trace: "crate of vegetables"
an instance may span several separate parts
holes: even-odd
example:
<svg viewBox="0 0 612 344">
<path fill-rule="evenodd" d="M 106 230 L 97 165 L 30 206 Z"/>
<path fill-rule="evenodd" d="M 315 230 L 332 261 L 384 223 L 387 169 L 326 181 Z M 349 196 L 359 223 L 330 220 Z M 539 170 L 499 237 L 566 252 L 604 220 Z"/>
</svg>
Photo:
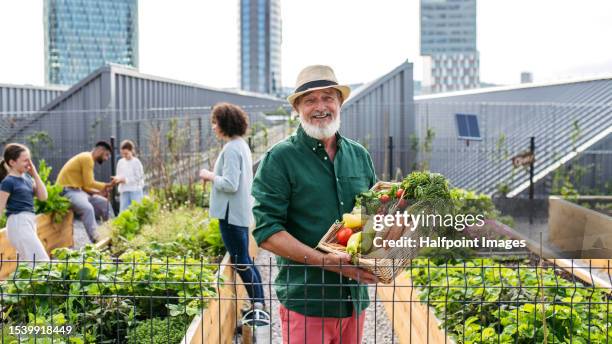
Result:
<svg viewBox="0 0 612 344">
<path fill-rule="evenodd" d="M 342 219 L 335 222 L 320 241 L 317 247 L 323 251 L 331 253 L 349 252 L 353 264 L 358 265 L 377 276 L 382 283 L 391 283 L 397 274 L 410 265 L 411 259 L 416 257 L 419 251 L 417 247 L 412 247 L 408 243 L 416 241 L 421 234 L 415 229 L 415 225 L 408 217 L 404 217 L 404 221 L 383 221 L 385 216 L 414 212 L 429 212 L 438 213 L 447 211 L 446 207 L 450 204 L 450 194 L 447 180 L 442 175 L 426 172 L 413 172 L 400 182 L 378 182 L 368 191 L 358 195 L 354 209 L 351 213 L 344 214 Z M 401 216 L 395 216 L 394 219 L 401 219 Z"/>
</svg>

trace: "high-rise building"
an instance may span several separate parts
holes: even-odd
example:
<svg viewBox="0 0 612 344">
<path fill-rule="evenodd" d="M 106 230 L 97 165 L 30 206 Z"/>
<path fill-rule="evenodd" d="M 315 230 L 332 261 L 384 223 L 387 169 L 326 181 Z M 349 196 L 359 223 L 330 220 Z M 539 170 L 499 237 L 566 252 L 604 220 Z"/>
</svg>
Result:
<svg viewBox="0 0 612 344">
<path fill-rule="evenodd" d="M 477 49 L 476 20 L 476 0 L 420 0 L 420 23 L 421 33 L 420 42 L 421 54 L 424 59 L 423 92 L 432 93 L 475 88 L 480 86 L 479 71 L 479 53 Z"/>
<path fill-rule="evenodd" d="M 240 44 L 239 78 L 240 88 L 249 91 L 277 95 L 282 92 L 281 77 L 281 51 L 282 31 L 280 7 L 280 0 L 240 0 L 239 30 Z"/>
<path fill-rule="evenodd" d="M 107 63 L 113 63 L 135 67 L 138 67 L 138 7 L 137 0 L 44 0 L 45 61 L 45 79 L 47 84 L 71 85 L 77 82 L 93 71 Z"/>
</svg>

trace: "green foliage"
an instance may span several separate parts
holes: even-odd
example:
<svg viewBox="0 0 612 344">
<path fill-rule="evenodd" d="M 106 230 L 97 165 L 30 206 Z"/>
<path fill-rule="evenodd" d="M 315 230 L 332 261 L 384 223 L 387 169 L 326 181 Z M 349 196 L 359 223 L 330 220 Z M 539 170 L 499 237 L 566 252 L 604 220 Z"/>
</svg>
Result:
<svg viewBox="0 0 612 344">
<path fill-rule="evenodd" d="M 45 131 L 36 131 L 29 135 L 25 138 L 27 145 L 30 149 L 31 155 L 32 160 L 35 161 L 41 158 L 41 153 L 44 148 L 46 148 L 49 150 L 53 150 L 53 140 L 51 136 Z"/>
<path fill-rule="evenodd" d="M 215 296 L 215 267 L 205 259 L 178 258 L 157 259 L 142 251 L 134 251 L 121 255 L 115 262 L 109 255 L 89 245 L 80 252 L 64 248 L 54 250 L 53 255 L 57 260 L 53 263 L 43 263 L 33 269 L 26 264 L 21 264 L 10 279 L 0 282 L 3 298 L 4 315 L 9 322 L 20 324 L 29 323 L 31 310 L 36 305 L 36 316 L 46 317 L 62 313 L 67 323 L 75 325 L 81 332 L 91 336 L 98 342 L 115 338 L 123 333 L 138 320 L 162 316 L 182 316 L 191 317 L 199 312 L 206 304 L 206 300 Z M 65 297 L 49 297 L 45 295 L 62 295 Z M 113 294 L 112 298 L 104 297 Z"/>
<path fill-rule="evenodd" d="M 206 211 L 196 208 L 180 208 L 170 211 L 164 210 L 160 213 L 155 222 L 143 227 L 139 235 L 134 237 L 129 241 L 113 241 L 113 251 L 119 253 L 131 250 L 142 250 L 155 257 L 192 257 L 196 258 L 202 256 L 217 257 L 223 254 L 225 250 L 221 237 L 218 220 L 209 218 Z"/>
<path fill-rule="evenodd" d="M 569 343 L 571 338 L 573 343 L 603 343 L 612 338 L 612 331 L 608 329 L 612 314 L 606 306 L 609 297 L 603 291 L 561 278 L 550 268 L 527 267 L 523 261 L 520 268 L 510 265 L 504 265 L 489 259 L 464 261 L 454 264 L 438 264 L 422 259 L 414 261 L 410 272 L 413 282 L 422 292 L 420 296 L 422 302 L 426 302 L 433 307 L 438 318 L 443 320 L 441 326 L 446 329 L 458 343 L 541 343 L 545 341 L 559 343 Z"/>
<path fill-rule="evenodd" d="M 431 154 L 433 147 L 433 142 L 435 138 L 436 134 L 434 128 L 427 127 L 425 136 L 421 143 L 420 140 L 416 135 L 412 135 L 409 137 L 410 147 L 413 152 L 419 156 L 420 163 L 413 163 L 413 170 L 418 170 L 425 171 L 429 169 L 429 161 L 431 158 Z"/>
<path fill-rule="evenodd" d="M 405 191 L 405 198 L 421 201 L 424 200 L 450 200 L 449 183 L 443 175 L 437 173 L 423 172 L 416 171 L 409 174 L 402 182 L 401 186 Z"/>
<path fill-rule="evenodd" d="M 181 317 L 171 317 L 166 319 L 156 318 L 141 322 L 129 333 L 127 344 L 139 344 L 144 342 L 154 344 L 179 343 L 183 338 L 188 326 L 188 319 Z"/>
<path fill-rule="evenodd" d="M 577 119 L 572 122 L 572 129 L 570 134 L 570 138 L 572 143 L 572 150 L 576 152 L 577 147 L 576 145 L 581 135 L 581 130 L 578 119 Z"/>
<path fill-rule="evenodd" d="M 553 174 L 551 193 L 555 195 L 559 195 L 566 200 L 576 201 L 581 193 L 579 189 L 582 179 L 587 172 L 593 166 L 585 166 L 574 164 L 567 166 L 562 166 L 556 169 Z"/>
<path fill-rule="evenodd" d="M 42 182 L 45 184 L 48 196 L 45 201 L 38 200 L 36 197 L 34 200 L 34 209 L 36 214 L 50 214 L 54 222 L 58 223 L 62 222 L 63 218 L 67 214 L 71 207 L 70 201 L 65 197 L 61 195 L 63 187 L 57 184 L 52 185 L 49 181 L 49 176 L 51 172 L 52 168 L 46 165 L 45 159 L 39 162 L 38 172 Z"/>
<path fill-rule="evenodd" d="M 0 217 L 0 228 L 2 228 L 6 227 L 6 224 L 7 218 L 5 214 L 1 214 Z"/>
<path fill-rule="evenodd" d="M 140 231 L 143 226 L 149 224 L 153 223 L 158 212 L 159 208 L 159 204 L 148 197 L 144 197 L 141 202 L 132 202 L 128 209 L 120 213 L 112 222 L 113 231 L 112 235 L 114 239 L 130 240 L 134 238 Z"/>
<path fill-rule="evenodd" d="M 495 206 L 490 196 L 458 188 L 453 188 L 450 192 L 453 201 L 456 214 L 470 214 L 475 216 L 481 213 L 487 219 L 497 220 L 511 227 L 515 224 L 511 216 L 502 216 L 500 211 Z"/>
<path fill-rule="evenodd" d="M 209 205 L 209 190 L 201 183 L 190 185 L 174 184 L 169 190 L 159 189 L 152 189 L 151 192 L 152 197 L 159 201 L 159 202 L 164 208 L 175 209 L 184 206 L 192 206 L 202 208 L 207 208 Z"/>
<path fill-rule="evenodd" d="M 272 111 L 265 112 L 263 113 L 267 116 L 289 116 L 290 114 L 283 106 L 279 106 L 279 107 Z"/>
</svg>

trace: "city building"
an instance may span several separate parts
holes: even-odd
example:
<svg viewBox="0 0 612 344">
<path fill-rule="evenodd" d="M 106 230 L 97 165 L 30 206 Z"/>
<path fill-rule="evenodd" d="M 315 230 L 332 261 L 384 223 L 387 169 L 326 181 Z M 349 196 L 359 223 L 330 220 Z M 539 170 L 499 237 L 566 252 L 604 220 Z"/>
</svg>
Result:
<svg viewBox="0 0 612 344">
<path fill-rule="evenodd" d="M 45 80 L 47 84 L 73 85 L 106 63 L 114 63 L 138 68 L 138 5 L 137 0 L 44 0 Z"/>
<path fill-rule="evenodd" d="M 280 7 L 280 0 L 240 0 L 239 29 L 240 53 L 239 60 L 239 86 L 243 90 L 274 95 L 279 95 L 283 92 L 281 81 L 281 52 L 282 30 Z"/>
<path fill-rule="evenodd" d="M 476 0 L 420 0 L 420 46 L 423 59 L 423 93 L 433 93 L 468 89 L 480 87 L 479 66 L 479 53 L 477 49 L 476 14 Z"/>
</svg>

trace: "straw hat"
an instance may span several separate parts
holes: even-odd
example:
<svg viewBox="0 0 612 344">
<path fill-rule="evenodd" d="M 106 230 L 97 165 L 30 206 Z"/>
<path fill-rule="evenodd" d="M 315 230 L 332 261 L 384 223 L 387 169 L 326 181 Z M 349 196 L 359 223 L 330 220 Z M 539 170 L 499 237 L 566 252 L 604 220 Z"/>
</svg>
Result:
<svg viewBox="0 0 612 344">
<path fill-rule="evenodd" d="M 334 88 L 340 91 L 344 102 L 350 96 L 350 88 L 345 85 L 339 85 L 334 72 L 331 67 L 323 65 L 312 65 L 303 69 L 298 75 L 296 83 L 296 87 L 293 93 L 287 97 L 288 102 L 293 106 L 296 99 L 300 96 L 308 92 L 328 88 Z"/>
</svg>

